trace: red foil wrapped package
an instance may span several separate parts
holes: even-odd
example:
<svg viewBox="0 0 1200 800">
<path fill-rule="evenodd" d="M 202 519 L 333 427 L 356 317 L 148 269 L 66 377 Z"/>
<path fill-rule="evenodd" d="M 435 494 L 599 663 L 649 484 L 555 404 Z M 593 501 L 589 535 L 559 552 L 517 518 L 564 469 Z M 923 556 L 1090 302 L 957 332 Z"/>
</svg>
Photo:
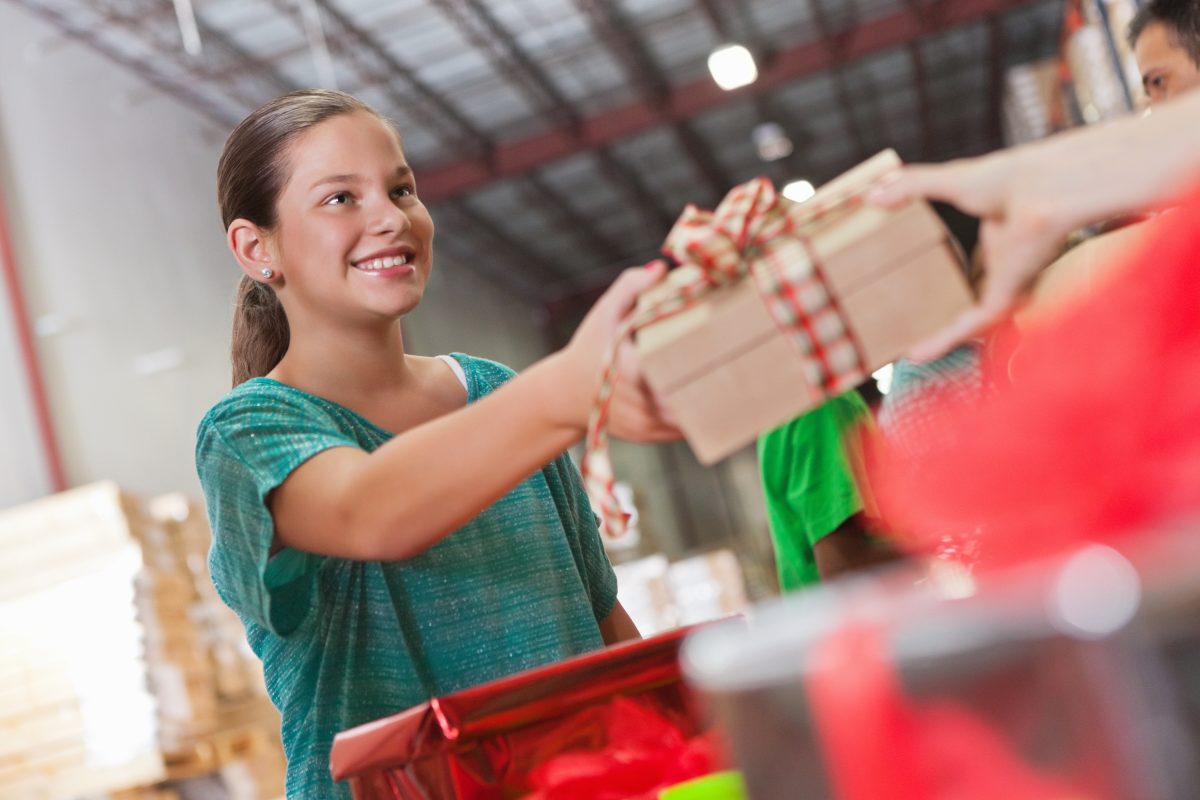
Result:
<svg viewBox="0 0 1200 800">
<path fill-rule="evenodd" d="M 334 779 L 349 781 L 356 800 L 496 800 L 532 794 L 544 800 L 569 797 L 578 800 L 607 798 L 615 780 L 621 784 L 620 797 L 655 797 L 657 789 L 718 769 L 709 738 L 700 735 L 702 726 L 692 708 L 692 697 L 681 680 L 678 653 L 687 628 L 649 639 L 616 646 L 440 697 L 401 713 L 340 733 L 330 754 Z"/>
</svg>

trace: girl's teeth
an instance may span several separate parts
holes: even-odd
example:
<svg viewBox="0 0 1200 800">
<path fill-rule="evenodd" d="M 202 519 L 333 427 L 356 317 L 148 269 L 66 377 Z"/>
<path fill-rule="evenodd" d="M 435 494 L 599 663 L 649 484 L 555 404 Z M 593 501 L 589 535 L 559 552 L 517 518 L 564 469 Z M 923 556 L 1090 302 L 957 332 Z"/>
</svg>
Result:
<svg viewBox="0 0 1200 800">
<path fill-rule="evenodd" d="M 361 268 L 367 270 L 377 270 L 406 264 L 408 260 L 407 256 L 387 257 L 366 262 L 361 265 Z"/>
</svg>

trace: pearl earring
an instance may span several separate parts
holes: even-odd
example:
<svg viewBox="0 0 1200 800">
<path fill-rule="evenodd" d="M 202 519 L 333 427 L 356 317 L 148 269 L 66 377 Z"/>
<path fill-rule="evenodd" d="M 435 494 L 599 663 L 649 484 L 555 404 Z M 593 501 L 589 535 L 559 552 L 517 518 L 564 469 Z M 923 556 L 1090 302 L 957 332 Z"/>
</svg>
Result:
<svg viewBox="0 0 1200 800">
<path fill-rule="evenodd" d="M 261 270 L 261 274 L 265 280 L 270 280 L 274 275 L 274 271 L 269 268 L 265 268 Z"/>
</svg>

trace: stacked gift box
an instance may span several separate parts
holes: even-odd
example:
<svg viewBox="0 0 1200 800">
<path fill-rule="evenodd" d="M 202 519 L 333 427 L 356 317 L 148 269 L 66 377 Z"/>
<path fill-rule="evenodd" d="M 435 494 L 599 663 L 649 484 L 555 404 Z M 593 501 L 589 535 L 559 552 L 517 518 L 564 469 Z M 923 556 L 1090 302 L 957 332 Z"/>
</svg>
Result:
<svg viewBox="0 0 1200 800">
<path fill-rule="evenodd" d="M 636 314 L 637 348 L 646 380 L 670 410 L 700 462 L 710 465 L 753 441 L 757 435 L 819 405 L 831 396 L 851 389 L 968 308 L 972 300 L 957 246 L 929 204 L 914 201 L 892 211 L 865 204 L 864 195 L 901 165 L 895 151 L 886 150 L 824 186 L 803 205 L 778 195 L 764 178 L 736 187 L 712 213 L 688 207 L 667 238 L 663 251 L 679 264 L 662 283 L 642 293 Z"/>
</svg>

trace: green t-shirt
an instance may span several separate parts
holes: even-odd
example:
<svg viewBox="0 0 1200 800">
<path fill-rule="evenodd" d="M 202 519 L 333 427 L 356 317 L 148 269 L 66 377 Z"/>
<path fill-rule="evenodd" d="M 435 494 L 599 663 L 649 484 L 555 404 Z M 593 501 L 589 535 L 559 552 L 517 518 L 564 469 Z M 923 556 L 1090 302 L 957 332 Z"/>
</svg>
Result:
<svg viewBox="0 0 1200 800">
<path fill-rule="evenodd" d="M 838 528 L 845 521 L 863 509 L 863 504 L 844 445 L 844 435 L 851 428 L 869 419 L 870 411 L 857 392 L 852 391 L 832 399 L 821 406 L 761 436 L 758 441 L 759 464 L 781 589 L 786 592 L 802 588 L 820 581 L 812 549 L 815 543 Z"/>
<path fill-rule="evenodd" d="M 207 413 L 198 430 L 197 463 L 214 535 L 209 561 L 216 590 L 244 622 L 251 646 L 262 660 L 268 692 L 281 713 L 289 798 L 350 798 L 347 785 L 332 783 L 328 754 L 336 732 L 412 707 L 433 697 L 603 647 L 598 622 L 609 614 L 616 599 L 616 579 L 605 553 L 577 470 L 566 455 L 558 457 L 447 537 L 415 557 L 396 562 L 354 561 L 285 549 L 269 557 L 274 525 L 263 499 L 303 462 L 330 447 L 354 447 L 371 452 L 393 436 L 345 407 L 269 379 L 259 377 L 237 387 Z M 455 353 L 467 378 L 468 402 L 474 402 L 513 375 L 506 366 Z M 471 459 L 470 449 L 444 453 L 447 459 Z"/>
</svg>

